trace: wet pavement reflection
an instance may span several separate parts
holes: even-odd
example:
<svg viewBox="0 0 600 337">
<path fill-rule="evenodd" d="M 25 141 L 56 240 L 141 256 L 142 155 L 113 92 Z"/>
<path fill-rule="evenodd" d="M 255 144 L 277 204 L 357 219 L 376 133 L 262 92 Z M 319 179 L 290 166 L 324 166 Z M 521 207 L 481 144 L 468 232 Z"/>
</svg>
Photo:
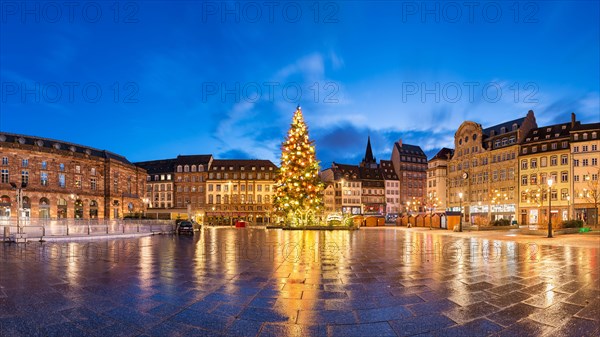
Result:
<svg viewBox="0 0 600 337">
<path fill-rule="evenodd" d="M 600 284 L 598 247 L 575 247 L 563 244 L 554 246 L 536 244 L 536 237 L 527 242 L 442 235 L 438 232 L 420 232 L 391 228 L 362 229 L 358 231 L 289 231 L 265 229 L 206 228 L 192 236 L 161 236 L 93 242 L 6 244 L 0 246 L 0 336 L 7 336 L 166 336 L 410 336 L 414 335 L 455 336 L 506 335 L 591 336 L 600 334 Z"/>
</svg>

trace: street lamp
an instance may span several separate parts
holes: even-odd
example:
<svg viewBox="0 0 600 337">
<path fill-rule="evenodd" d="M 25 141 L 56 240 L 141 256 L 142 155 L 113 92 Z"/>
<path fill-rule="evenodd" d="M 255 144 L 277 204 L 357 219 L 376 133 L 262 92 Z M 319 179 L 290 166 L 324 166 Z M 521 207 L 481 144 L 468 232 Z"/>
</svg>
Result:
<svg viewBox="0 0 600 337">
<path fill-rule="evenodd" d="M 568 207 L 567 212 L 567 220 L 570 220 L 570 195 L 567 195 L 566 199 L 567 198 Z"/>
<path fill-rule="evenodd" d="M 459 192 L 459 205 L 460 215 L 459 228 L 459 232 L 462 232 L 462 216 L 463 218 L 462 209 L 462 203 L 463 193 L 461 192 Z"/>
<path fill-rule="evenodd" d="M 548 238 L 552 238 L 552 231 L 551 212 L 551 197 L 552 199 L 551 193 L 551 189 L 553 182 L 553 180 L 552 179 L 548 179 L 547 183 L 548 185 L 548 197 L 549 201 L 548 212 Z"/>
<path fill-rule="evenodd" d="M 21 213 L 23 209 L 23 203 L 22 190 L 26 188 L 27 187 L 27 183 L 26 182 L 22 182 L 20 187 L 18 187 L 16 183 L 12 182 L 10 182 L 10 184 L 17 192 L 17 234 L 23 235 L 23 230 L 20 225 L 20 219 Z M 17 237 L 15 237 L 15 241 L 17 241 Z"/>
</svg>

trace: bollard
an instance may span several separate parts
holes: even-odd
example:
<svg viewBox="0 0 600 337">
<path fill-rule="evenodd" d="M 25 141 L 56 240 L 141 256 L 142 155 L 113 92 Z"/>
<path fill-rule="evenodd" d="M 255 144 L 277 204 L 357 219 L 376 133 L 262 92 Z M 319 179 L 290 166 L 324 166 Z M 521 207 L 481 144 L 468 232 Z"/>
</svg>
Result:
<svg viewBox="0 0 600 337">
<path fill-rule="evenodd" d="M 125 233 L 125 224 L 123 223 L 122 227 L 123 225 L 123 233 Z"/>
<path fill-rule="evenodd" d="M 10 237 L 10 228 L 9 226 L 5 226 L 4 229 L 4 241 L 8 241 Z"/>
</svg>

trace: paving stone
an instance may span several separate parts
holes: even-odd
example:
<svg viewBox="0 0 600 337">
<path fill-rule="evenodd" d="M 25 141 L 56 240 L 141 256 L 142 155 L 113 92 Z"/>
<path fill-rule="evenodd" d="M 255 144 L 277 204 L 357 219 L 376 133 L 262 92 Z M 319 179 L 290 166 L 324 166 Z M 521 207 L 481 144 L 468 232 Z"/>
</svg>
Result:
<svg viewBox="0 0 600 337">
<path fill-rule="evenodd" d="M 538 322 L 556 327 L 557 327 L 563 324 L 567 321 L 574 315 L 580 311 L 584 307 L 568 303 L 560 302 L 545 309 L 537 309 L 535 312 L 531 314 L 529 318 Z"/>
<path fill-rule="evenodd" d="M 498 335 L 500 337 L 528 336 L 541 336 L 546 334 L 553 330 L 554 328 L 550 326 L 525 318 L 513 324 L 507 328 L 501 331 Z"/>
<path fill-rule="evenodd" d="M 328 327 L 330 334 L 336 336 L 361 337 L 367 336 L 378 337 L 396 337 L 397 335 L 391 327 L 388 322 L 381 322 L 377 323 L 360 324 L 338 325 L 333 325 Z"/>
<path fill-rule="evenodd" d="M 405 318 L 398 320 L 392 320 L 388 322 L 392 327 L 398 336 L 408 336 L 419 335 L 425 333 L 431 333 L 435 335 L 437 331 L 455 325 L 455 322 L 443 315 L 439 314 L 433 314 L 431 315 Z"/>
<path fill-rule="evenodd" d="M 444 311 L 443 313 L 447 316 L 454 321 L 458 323 L 462 323 L 467 322 L 480 317 L 485 316 L 498 311 L 498 307 L 496 307 L 486 302 L 479 302 L 463 307 L 458 307 L 451 310 Z"/>
<path fill-rule="evenodd" d="M 512 306 L 496 312 L 492 314 L 488 315 L 488 319 L 492 320 L 494 322 L 504 326 L 509 326 L 515 322 L 527 317 L 538 308 L 523 303 L 519 303 Z"/>
<path fill-rule="evenodd" d="M 327 337 L 327 325 L 309 325 L 289 324 L 285 324 L 265 323 L 259 334 L 259 337 L 278 337 L 282 336 L 293 337 L 304 337 L 308 336 L 321 337 Z"/>
<path fill-rule="evenodd" d="M 203 239 L 160 236 L 130 240 L 107 240 L 97 243 L 106 252 L 121 251 L 124 243 L 144 248 L 144 257 L 135 249 L 125 256 L 107 256 L 106 260 L 89 261 L 90 256 L 78 256 L 71 259 L 0 259 L 0 336 L 82 335 L 103 336 L 350 336 L 394 335 L 471 336 L 486 335 L 597 335 L 600 312 L 600 274 L 595 267 L 597 247 L 564 244 L 562 237 L 543 245 L 531 238 L 532 245 L 505 239 L 492 241 L 501 256 L 493 260 L 479 252 L 486 241 L 482 233 L 471 233 L 472 237 L 440 231 L 422 232 L 418 229 L 366 228 L 356 232 L 268 231 L 259 229 L 241 231 L 230 228 L 215 229 L 203 230 Z M 461 247 L 460 256 L 437 256 L 417 253 L 406 255 L 407 243 L 421 248 L 421 242 L 439 242 L 441 247 Z M 270 246 L 279 247 L 270 257 L 260 256 L 260 248 Z M 284 255 L 280 247 L 304 247 L 292 256 Z M 240 242 L 246 256 L 241 256 L 231 247 Z M 318 256 L 308 247 L 319 242 Z M 16 246 L 4 246 L 0 253 L 7 254 Z M 75 242 L 74 247 L 86 246 Z"/>
</svg>

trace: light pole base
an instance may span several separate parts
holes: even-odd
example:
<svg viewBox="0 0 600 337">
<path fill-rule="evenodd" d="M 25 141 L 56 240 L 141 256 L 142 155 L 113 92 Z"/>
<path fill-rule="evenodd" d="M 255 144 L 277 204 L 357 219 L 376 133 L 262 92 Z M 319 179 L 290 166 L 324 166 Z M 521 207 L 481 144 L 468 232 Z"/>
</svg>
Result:
<svg viewBox="0 0 600 337">
<path fill-rule="evenodd" d="M 27 243 L 27 234 L 25 233 L 16 233 L 11 235 L 10 241 L 17 243 Z"/>
</svg>

